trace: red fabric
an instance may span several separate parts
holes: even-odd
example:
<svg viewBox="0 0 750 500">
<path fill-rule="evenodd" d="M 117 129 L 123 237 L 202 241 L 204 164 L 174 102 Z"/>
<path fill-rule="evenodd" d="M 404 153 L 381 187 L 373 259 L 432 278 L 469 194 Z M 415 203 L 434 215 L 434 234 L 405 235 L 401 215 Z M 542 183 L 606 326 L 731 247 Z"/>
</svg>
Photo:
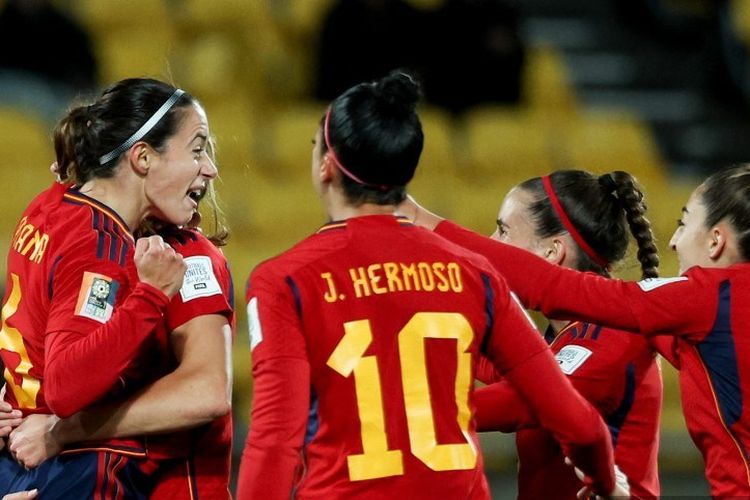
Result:
<svg viewBox="0 0 750 500">
<path fill-rule="evenodd" d="M 167 302 L 166 296 L 149 285 L 139 284 L 132 264 L 133 242 L 124 224 L 115 214 L 102 205 L 77 195 L 69 197 L 65 186 L 56 184 L 35 199 L 24 212 L 14 237 L 8 259 L 5 305 L 15 303 L 15 311 L 4 318 L 7 328 L 12 328 L 23 341 L 23 347 L 28 357 L 30 378 L 42 381 L 33 403 L 19 402 L 10 386 L 5 399 L 27 413 L 55 411 L 60 416 L 68 416 L 121 386 L 121 379 L 129 360 L 139 351 L 156 323 L 160 321 Z M 86 297 L 84 272 L 100 275 L 110 280 L 111 318 L 105 324 L 79 314 Z M 23 368 L 19 343 L 12 342 L 0 351 L 4 364 L 11 372 L 17 388 L 31 396 L 32 383 L 22 378 Z M 35 240 L 41 243 L 35 251 Z"/>
<path fill-rule="evenodd" d="M 660 340 L 656 345 L 665 348 L 679 370 L 681 397 L 688 431 L 702 454 L 712 495 L 716 497 L 750 497 L 750 467 L 747 451 L 750 447 L 750 416 L 743 402 L 750 401 L 750 343 L 747 339 L 750 310 L 746 307 L 750 294 L 750 264 L 738 264 L 725 268 L 691 268 L 681 278 L 663 281 L 654 280 L 632 283 L 608 279 L 554 266 L 528 252 L 486 238 L 445 221 L 436 228 L 439 234 L 486 256 L 527 306 L 541 311 L 549 317 L 576 318 L 648 335 L 671 335 L 677 338 L 671 349 Z"/>
<path fill-rule="evenodd" d="M 659 437 L 659 421 L 662 396 L 661 375 L 652 351 L 644 338 L 627 333 L 576 322 L 561 331 L 551 346 L 555 355 L 563 351 L 563 358 L 575 359 L 575 353 L 591 352 L 582 362 L 568 376 L 576 389 L 596 407 L 609 425 L 615 447 L 615 462 L 628 477 L 632 496 L 636 498 L 651 498 L 660 496 L 657 463 Z M 519 460 L 519 498 L 528 499 L 556 497 L 574 499 L 582 485 L 569 466 L 564 465 L 561 448 L 545 429 L 519 430 L 524 426 L 529 427 L 529 423 L 518 417 L 516 422 L 509 422 L 507 415 L 521 415 L 526 405 L 507 383 L 500 382 L 477 390 L 477 427 L 481 430 L 519 431 L 516 438 Z"/>
<path fill-rule="evenodd" d="M 483 475 L 481 454 L 464 470 L 449 462 L 445 470 L 437 471 L 419 456 L 420 436 L 410 432 L 407 412 L 422 408 L 404 399 L 423 396 L 428 402 L 436 443 L 478 446 L 472 418 L 463 434 L 457 420 L 456 376 L 467 376 L 468 409 L 473 408 L 472 383 L 480 346 L 484 345 L 497 370 L 514 384 L 560 439 L 569 444 L 572 457 L 596 478 L 597 491 L 609 492 L 613 486 L 611 450 L 603 423 L 594 410 L 579 397 L 559 371 L 550 352 L 500 279 L 483 258 L 394 217 L 370 216 L 330 225 L 286 253 L 259 266 L 252 274 L 248 291 L 254 383 L 253 413 L 239 478 L 239 498 L 288 498 L 293 490 L 297 498 L 342 497 L 489 498 L 489 492 Z M 400 452 L 402 471 L 375 478 L 351 478 L 350 456 L 364 453 L 360 406 L 365 400 L 365 408 L 382 408 L 385 432 L 369 425 L 363 430 L 369 438 L 385 435 L 387 450 Z M 551 406 L 550 387 L 557 387 L 569 404 Z M 460 372 L 459 354 L 468 353 L 471 373 Z M 353 349 L 337 350 L 343 338 L 353 342 Z M 381 398 L 368 399 L 373 387 L 380 387 Z M 339 365 L 334 350 L 353 364 Z M 355 381 L 370 383 L 358 395 Z M 459 353 L 457 337 L 465 338 L 466 346 Z M 445 324 L 450 317 L 469 327 Z M 408 279 L 402 269 L 414 269 L 414 277 Z M 448 333 L 448 338 L 421 337 L 426 332 L 435 337 Z M 340 373 L 342 365 L 358 372 Z M 260 321 L 252 321 L 254 307 Z M 295 482 L 300 468 L 305 476 Z"/>
<path fill-rule="evenodd" d="M 232 429 L 232 416 L 228 415 L 211 423 L 189 431 L 151 436 L 148 440 L 149 456 L 163 459 L 183 457 L 187 459 L 162 462 L 157 478 L 157 486 L 150 498 L 154 499 L 193 498 L 185 495 L 192 494 L 194 498 L 213 500 L 226 500 L 229 496 L 229 483 L 231 471 Z M 213 314 L 226 316 L 234 333 L 236 320 L 233 303 L 233 288 L 231 275 L 224 254 L 199 231 L 186 229 L 163 235 L 165 240 L 187 260 L 189 273 L 194 279 L 187 279 L 183 286 L 183 292 L 176 294 L 169 304 L 165 318 L 166 330 L 170 331 L 199 316 Z M 185 289 L 209 290 L 204 294 L 195 296 L 187 295 Z M 203 260 L 194 261 L 194 257 L 210 259 L 210 274 Z M 214 278 L 219 285 L 219 290 L 214 292 L 210 285 Z M 171 356 L 171 349 L 167 344 L 165 356 Z"/>
</svg>

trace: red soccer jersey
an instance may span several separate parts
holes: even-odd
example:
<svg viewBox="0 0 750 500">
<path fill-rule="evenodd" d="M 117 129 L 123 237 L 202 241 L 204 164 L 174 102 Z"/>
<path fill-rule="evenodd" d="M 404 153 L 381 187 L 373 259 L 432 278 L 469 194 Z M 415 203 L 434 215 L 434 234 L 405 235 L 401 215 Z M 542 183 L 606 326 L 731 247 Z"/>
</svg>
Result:
<svg viewBox="0 0 750 500">
<path fill-rule="evenodd" d="M 126 225 L 111 209 L 63 185 L 57 183 L 32 201 L 23 214 L 12 239 L 8 259 L 6 290 L 2 314 L 2 334 L 0 338 L 0 352 L 5 366 L 6 400 L 25 413 L 55 413 L 64 418 L 107 396 L 131 390 L 126 374 L 130 361 L 143 349 L 155 326 L 160 322 L 168 301 L 165 295 L 149 285 L 139 283 L 132 259 L 134 243 Z M 142 443 L 128 440 L 123 450 L 137 454 L 143 453 Z"/>
<path fill-rule="evenodd" d="M 253 364 L 254 386 L 252 420 L 240 471 L 238 498 L 288 498 L 293 491 L 296 498 L 489 498 L 474 426 L 472 394 L 475 361 L 482 348 L 499 371 L 529 399 L 529 403 L 568 445 L 587 434 L 584 447 L 570 446 L 575 461 L 596 475 L 601 492 L 613 488 L 610 459 L 605 429 L 595 411 L 578 396 L 554 364 L 551 353 L 509 293 L 505 284 L 483 258 L 396 217 L 366 216 L 328 225 L 281 256 L 261 264 L 252 274 L 247 294 Z M 565 403 L 552 402 L 545 387 L 560 385 Z"/>
<path fill-rule="evenodd" d="M 662 387 L 660 370 L 647 339 L 632 334 L 587 323 L 573 322 L 560 331 L 551 343 L 551 347 L 562 370 L 580 393 L 597 408 L 609 427 L 615 452 L 615 462 L 628 477 L 632 498 L 654 498 L 660 495 L 657 464 Z M 551 434 L 543 428 L 518 429 L 516 439 L 519 461 L 518 487 L 519 498 L 531 500 L 541 498 L 575 498 L 582 485 L 569 466 L 565 465 L 562 450 Z M 503 413 L 518 414 L 519 410 L 508 411 L 508 406 L 526 405 L 505 383 L 501 382 L 476 390 L 477 426 L 480 430 L 516 430 L 495 421 L 503 418 Z"/>
<path fill-rule="evenodd" d="M 528 252 L 483 237 L 444 221 L 437 228 L 438 233 L 485 255 L 506 278 L 525 304 L 553 318 L 578 318 L 648 335 L 669 334 L 677 337 L 673 357 L 679 369 L 682 404 L 688 430 L 704 458 L 707 478 L 713 497 L 746 497 L 750 495 L 750 469 L 747 450 L 750 445 L 750 416 L 743 403 L 750 399 L 750 308 L 745 307 L 750 297 L 750 264 L 739 264 L 724 268 L 691 268 L 681 278 L 651 279 L 636 283 L 609 279 L 554 266 Z"/>
<path fill-rule="evenodd" d="M 189 431 L 163 436 L 152 436 L 149 440 L 149 454 L 173 459 L 161 465 L 157 477 L 157 485 L 150 499 L 198 498 L 208 500 L 225 500 L 230 497 L 229 492 L 230 467 L 232 443 L 232 419 L 230 414 L 211 423 Z M 216 314 L 226 316 L 233 331 L 235 327 L 234 296 L 231 274 L 222 251 L 197 230 L 178 230 L 163 235 L 166 241 L 185 258 L 187 268 L 183 286 L 170 303 L 165 317 L 166 325 L 165 331 L 170 332 L 198 316 Z"/>
</svg>

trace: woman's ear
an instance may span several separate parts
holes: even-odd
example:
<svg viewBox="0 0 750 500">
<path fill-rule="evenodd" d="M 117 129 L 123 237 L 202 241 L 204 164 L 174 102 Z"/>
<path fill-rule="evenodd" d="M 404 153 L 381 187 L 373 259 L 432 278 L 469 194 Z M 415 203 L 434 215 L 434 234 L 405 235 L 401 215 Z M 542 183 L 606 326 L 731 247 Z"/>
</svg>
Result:
<svg viewBox="0 0 750 500">
<path fill-rule="evenodd" d="M 712 228 L 710 232 L 709 251 L 709 256 L 711 260 L 718 260 L 726 250 L 727 246 L 727 229 L 722 225 L 717 225 Z"/>
<path fill-rule="evenodd" d="M 128 150 L 128 156 L 129 162 L 133 169 L 138 175 L 143 176 L 147 175 L 155 156 L 154 150 L 144 142 L 137 143 Z"/>
<path fill-rule="evenodd" d="M 546 247 L 543 253 L 544 258 L 549 262 L 556 265 L 561 265 L 565 259 L 568 252 L 567 246 L 563 240 L 557 237 L 547 239 L 546 243 Z"/>
</svg>

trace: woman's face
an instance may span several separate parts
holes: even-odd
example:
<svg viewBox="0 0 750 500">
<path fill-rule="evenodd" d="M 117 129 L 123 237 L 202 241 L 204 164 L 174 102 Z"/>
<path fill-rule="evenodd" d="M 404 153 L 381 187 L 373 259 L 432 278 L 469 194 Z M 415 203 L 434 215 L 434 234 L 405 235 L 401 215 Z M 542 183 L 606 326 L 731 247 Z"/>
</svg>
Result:
<svg viewBox="0 0 750 500">
<path fill-rule="evenodd" d="M 311 156 L 311 176 L 312 182 L 317 194 L 320 196 L 322 195 L 322 182 L 320 176 L 320 167 L 323 160 L 323 146 L 324 140 L 322 128 L 320 126 L 317 130 L 313 140 L 313 146 Z"/>
<path fill-rule="evenodd" d="M 497 228 L 491 238 L 532 252 L 544 258 L 544 247 L 540 238 L 536 236 L 529 211 L 529 207 L 533 200 L 532 194 L 525 190 L 515 187 L 507 194 L 500 208 L 497 221 Z"/>
<path fill-rule="evenodd" d="M 701 189 L 699 186 L 691 195 L 686 206 L 682 210 L 682 215 L 678 222 L 678 226 L 671 239 L 669 245 L 677 253 L 681 274 L 694 266 L 710 267 L 712 263 L 710 256 L 711 234 L 710 228 L 706 228 L 706 209 L 701 200 Z"/>
<path fill-rule="evenodd" d="M 163 152 L 156 155 L 155 160 L 149 167 L 145 183 L 145 193 L 151 214 L 163 221 L 178 225 L 184 225 L 192 218 L 198 207 L 198 201 L 205 190 L 209 181 L 217 176 L 218 172 L 206 149 L 209 135 L 208 122 L 204 111 L 199 105 L 193 105 L 183 109 L 184 115 L 177 133 L 169 139 Z"/>
</svg>

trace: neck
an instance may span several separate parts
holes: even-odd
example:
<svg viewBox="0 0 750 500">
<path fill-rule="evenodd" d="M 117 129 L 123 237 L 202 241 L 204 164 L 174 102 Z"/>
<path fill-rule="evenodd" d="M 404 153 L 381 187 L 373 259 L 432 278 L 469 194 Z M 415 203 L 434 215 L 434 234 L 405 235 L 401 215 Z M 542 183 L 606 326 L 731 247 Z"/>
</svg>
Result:
<svg viewBox="0 0 750 500">
<path fill-rule="evenodd" d="M 127 181 L 116 176 L 112 178 L 101 178 L 93 179 L 87 182 L 80 188 L 80 192 L 106 205 L 118 214 L 132 231 L 137 227 L 145 216 L 147 211 L 142 202 L 140 197 L 133 197 L 134 190 Z"/>
<path fill-rule="evenodd" d="M 396 211 L 396 205 L 380 205 L 369 203 L 365 203 L 358 206 L 351 205 L 340 190 L 334 189 L 327 194 L 324 201 L 326 212 L 331 220 L 337 221 L 357 217 L 371 215 L 393 215 Z"/>
</svg>

